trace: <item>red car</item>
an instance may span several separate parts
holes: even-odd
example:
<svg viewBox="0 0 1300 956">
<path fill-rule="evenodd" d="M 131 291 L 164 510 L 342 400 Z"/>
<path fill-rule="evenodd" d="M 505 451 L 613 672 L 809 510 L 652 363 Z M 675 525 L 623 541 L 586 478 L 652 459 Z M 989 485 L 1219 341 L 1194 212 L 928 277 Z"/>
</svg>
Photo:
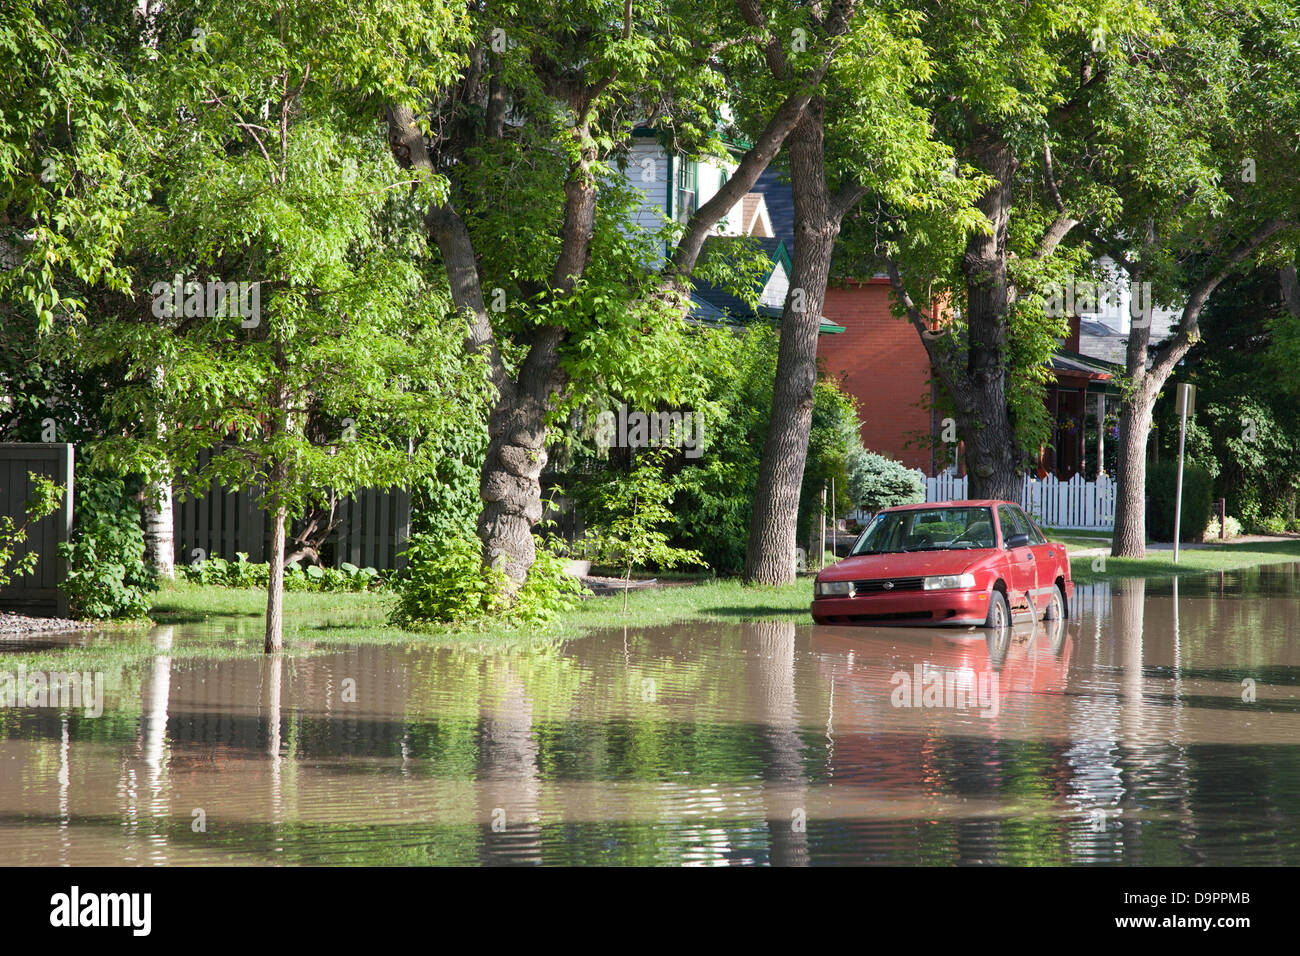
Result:
<svg viewBox="0 0 1300 956">
<path fill-rule="evenodd" d="M 1049 542 L 1037 524 L 1013 501 L 968 500 L 893 507 L 877 513 L 855 542 L 849 557 L 823 570 L 816 578 L 811 612 L 816 623 L 842 625 L 970 625 L 1002 628 L 1010 623 L 1013 614 L 1031 614 L 1049 619 L 1067 617 L 1074 591 L 1065 545 Z"/>
</svg>

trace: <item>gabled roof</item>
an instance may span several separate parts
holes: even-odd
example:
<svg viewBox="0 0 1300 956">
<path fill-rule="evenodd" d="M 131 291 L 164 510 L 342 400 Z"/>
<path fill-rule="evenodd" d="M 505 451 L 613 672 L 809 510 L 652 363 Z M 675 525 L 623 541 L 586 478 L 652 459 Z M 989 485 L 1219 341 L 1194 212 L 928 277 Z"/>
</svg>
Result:
<svg viewBox="0 0 1300 956">
<path fill-rule="evenodd" d="M 763 195 L 775 237 L 783 241 L 792 254 L 794 247 L 794 209 L 792 192 L 790 184 L 782 179 L 780 174 L 776 169 L 769 165 L 759 177 L 752 191 Z"/>
<path fill-rule="evenodd" d="M 728 290 L 696 279 L 693 283 L 693 299 L 702 299 L 719 311 L 740 319 L 750 319 L 760 315 L 779 319 L 782 310 L 760 305 L 755 310 L 740 296 Z M 778 266 L 784 267 L 787 277 L 791 271 L 791 260 L 784 244 L 780 239 L 755 239 L 751 237 L 748 241 L 756 243 L 767 255 L 769 266 L 756 283 L 754 290 L 755 296 L 761 294 Z M 735 242 L 734 237 L 712 236 L 705 240 L 705 255 L 711 246 L 716 246 L 720 240 Z"/>
<path fill-rule="evenodd" d="M 696 279 L 693 283 L 691 298 L 693 319 L 705 323 L 738 325 L 760 318 L 780 320 L 783 308 L 760 304 L 754 309 L 745 299 L 731 291 Z M 778 267 L 783 268 L 788 279 L 792 268 L 790 256 L 784 242 L 778 238 L 759 238 L 749 237 L 749 241 L 757 244 L 767 255 L 769 266 L 759 278 L 754 289 L 755 297 L 762 293 Z M 844 327 L 829 321 L 823 316 L 820 321 L 820 334 L 836 334 L 844 331 Z M 736 237 L 715 237 L 706 238 L 705 247 L 722 240 L 735 242 Z"/>
</svg>

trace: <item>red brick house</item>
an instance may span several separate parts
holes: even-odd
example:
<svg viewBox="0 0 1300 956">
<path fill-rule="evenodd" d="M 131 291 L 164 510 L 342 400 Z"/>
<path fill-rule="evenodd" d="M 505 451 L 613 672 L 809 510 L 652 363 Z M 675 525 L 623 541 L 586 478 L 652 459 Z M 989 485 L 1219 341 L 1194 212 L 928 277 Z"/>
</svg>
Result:
<svg viewBox="0 0 1300 956">
<path fill-rule="evenodd" d="M 959 447 L 947 454 L 932 441 L 942 433 L 942 424 L 932 406 L 936 391 L 928 356 L 912 324 L 892 313 L 892 292 L 887 276 L 879 275 L 868 279 L 832 281 L 823 308 L 823 322 L 844 329 L 840 334 L 819 337 L 818 356 L 827 373 L 840 380 L 847 391 L 858 399 L 863 445 L 932 476 L 954 465 L 964 473 Z M 1080 354 L 1080 322 L 1074 317 L 1069 335 L 1052 361 L 1053 383 L 1048 386 L 1045 400 L 1057 425 L 1052 444 L 1041 450 L 1037 470 L 1040 477 L 1050 474 L 1065 480 L 1082 471 L 1089 480 L 1106 464 L 1105 446 L 1111 427 L 1108 419 L 1118 404 L 1117 365 Z M 769 168 L 754 189 L 764 195 L 774 234 L 793 250 L 794 216 L 790 188 Z"/>
<path fill-rule="evenodd" d="M 867 280 L 834 282 L 827 290 L 823 316 L 845 330 L 839 336 L 819 338 L 818 355 L 828 372 L 858 399 L 862 442 L 869 449 L 932 475 L 943 468 L 924 438 L 939 431 L 929 404 L 932 391 L 930 361 L 911 323 L 891 315 L 891 290 L 886 276 Z"/>
</svg>

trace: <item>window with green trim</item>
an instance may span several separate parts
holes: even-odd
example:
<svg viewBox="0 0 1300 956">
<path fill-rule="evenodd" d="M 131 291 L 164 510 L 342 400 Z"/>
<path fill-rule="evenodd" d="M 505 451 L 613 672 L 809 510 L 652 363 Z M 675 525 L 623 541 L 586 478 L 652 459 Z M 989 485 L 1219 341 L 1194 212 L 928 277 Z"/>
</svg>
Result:
<svg viewBox="0 0 1300 956">
<path fill-rule="evenodd" d="M 682 160 L 678 168 L 677 197 L 677 211 L 679 220 L 684 222 L 695 212 L 698 206 L 698 163 L 690 160 Z"/>
</svg>

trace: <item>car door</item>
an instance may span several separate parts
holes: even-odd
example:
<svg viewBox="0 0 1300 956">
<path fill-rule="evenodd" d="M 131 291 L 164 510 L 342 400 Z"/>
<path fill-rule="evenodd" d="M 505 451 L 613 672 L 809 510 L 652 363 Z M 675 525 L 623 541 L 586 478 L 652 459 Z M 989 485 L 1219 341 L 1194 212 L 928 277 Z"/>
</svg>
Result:
<svg viewBox="0 0 1300 956">
<path fill-rule="evenodd" d="M 1001 544 L 1007 559 L 1011 608 L 1014 613 L 1035 609 L 1034 596 L 1037 586 L 1036 557 L 1030 544 L 1008 548 L 1008 541 L 1015 535 L 1029 535 L 1028 529 L 1010 505 L 1002 505 L 997 508 L 1001 537 Z"/>
<path fill-rule="evenodd" d="M 1015 508 L 1015 512 L 1021 519 L 1027 528 L 1031 541 L 1031 550 L 1035 556 L 1035 567 L 1037 596 L 1036 605 L 1039 611 L 1045 611 L 1051 599 L 1051 591 L 1058 573 L 1063 564 L 1063 553 L 1060 547 L 1050 543 L 1035 522 L 1019 508 Z"/>
</svg>

